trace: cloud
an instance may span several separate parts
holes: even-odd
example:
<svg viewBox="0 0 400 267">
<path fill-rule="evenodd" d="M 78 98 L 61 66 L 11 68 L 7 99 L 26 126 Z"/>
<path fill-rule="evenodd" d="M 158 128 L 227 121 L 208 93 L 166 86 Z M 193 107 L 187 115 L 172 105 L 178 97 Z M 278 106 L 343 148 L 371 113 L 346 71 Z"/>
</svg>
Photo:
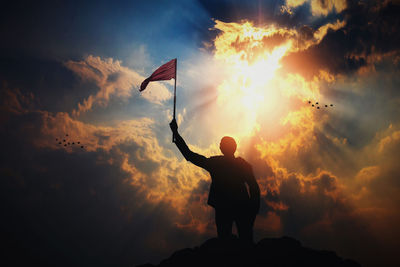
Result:
<svg viewBox="0 0 400 267">
<path fill-rule="evenodd" d="M 1 190 L 3 200 L 7 203 L 2 224 L 7 230 L 5 242 L 15 245 L 9 247 L 5 250 L 16 257 L 12 260 L 24 263 L 30 261 L 41 263 L 82 266 L 104 264 L 137 264 L 164 257 L 175 248 L 188 245 L 187 241 L 193 238 L 173 225 L 180 215 L 168 202 L 160 201 L 155 202 L 149 201 L 146 193 L 137 186 L 130 183 L 131 174 L 120 168 L 123 158 L 119 153 L 106 153 L 102 151 L 82 153 L 67 153 L 61 150 L 34 150 L 26 144 L 18 144 L 14 140 L 6 139 L 13 142 L 13 148 L 23 149 L 24 155 L 12 153 L 8 160 L 2 161 L 1 168 L 2 179 Z M 20 161 L 24 162 L 24 170 L 19 170 Z M 63 263 L 59 263 L 60 258 L 64 258 Z M 168 247 L 162 244 L 168 242 Z"/>
<path fill-rule="evenodd" d="M 346 206 L 344 196 L 340 196 L 341 193 L 338 185 L 337 178 L 328 173 L 322 172 L 315 177 L 310 177 L 301 178 L 295 174 L 291 174 L 286 178 L 282 180 L 278 189 L 279 193 L 278 199 L 288 208 L 276 210 L 281 215 L 281 219 L 286 233 L 293 235 L 297 235 L 307 227 L 309 227 L 324 220 L 334 220 L 335 212 L 344 211 Z"/>
<path fill-rule="evenodd" d="M 395 145 L 400 139 L 400 131 L 396 131 L 392 133 L 391 134 L 391 135 L 385 137 L 379 141 L 379 152 L 381 153 L 389 147 Z"/>
<path fill-rule="evenodd" d="M 298 238 L 308 246 L 326 249 L 334 249 L 340 256 L 355 258 L 363 263 L 376 262 L 375 256 L 368 257 L 364 254 L 387 255 L 387 262 L 393 262 L 393 254 L 385 253 L 386 248 L 390 248 L 392 244 L 385 244 L 384 248 L 380 248 L 375 234 L 379 232 L 364 215 L 360 214 L 354 199 L 351 195 L 352 190 L 347 177 L 343 176 L 337 176 L 324 168 L 330 165 L 323 162 L 330 158 L 345 157 L 342 162 L 337 162 L 338 168 L 348 168 L 350 158 L 346 158 L 346 153 L 339 151 L 335 152 L 334 148 L 339 144 L 332 144 L 328 146 L 323 142 L 318 141 L 309 147 L 303 146 L 299 151 L 306 150 L 305 154 L 300 153 L 294 154 L 290 149 L 281 151 L 282 157 L 276 155 L 273 150 L 268 153 L 263 154 L 259 147 L 255 146 L 246 153 L 244 157 L 252 163 L 257 178 L 261 188 L 262 200 L 261 210 L 255 226 L 256 237 L 267 235 L 272 236 L 289 235 Z M 330 151 L 327 155 L 321 155 L 321 149 Z M 321 162 L 311 162 L 322 156 Z M 359 245 L 359 239 L 364 240 L 363 246 Z M 386 238 L 379 241 L 384 242 L 390 240 Z M 310 140 L 303 143 L 310 144 Z M 253 144 L 259 144 L 258 140 Z M 341 173 L 335 170 L 335 173 Z"/>
<path fill-rule="evenodd" d="M 234 0 L 225 0 L 216 2 L 208 0 L 199 0 L 200 4 L 210 13 L 210 17 L 228 22 L 237 21 L 244 19 L 249 19 L 253 17 L 260 12 L 266 18 L 272 15 L 279 10 L 279 4 L 284 1 L 260 1 L 256 3 L 250 2 L 246 2 Z"/>
<path fill-rule="evenodd" d="M 257 236 L 294 235 L 309 246 L 338 251 L 341 256 L 355 257 L 364 263 L 373 263 L 374 258 L 386 258 L 388 263 L 396 262 L 395 248 L 399 247 L 397 226 L 400 222 L 397 214 L 399 199 L 397 156 L 399 136 L 397 122 L 398 106 L 397 71 L 388 72 L 382 65 L 393 66 L 397 51 L 396 27 L 397 19 L 392 12 L 397 6 L 389 2 L 366 6 L 349 2 L 340 15 L 334 13 L 335 6 L 328 1 L 329 15 L 309 23 L 287 27 L 276 24 L 270 33 L 256 40 L 243 34 L 233 34 L 225 49 L 235 52 L 244 50 L 249 60 L 260 51 L 270 52 L 289 42 L 293 43 L 279 75 L 285 79 L 267 88 L 276 90 L 286 99 L 281 101 L 262 102 L 257 128 L 240 136 L 239 153 L 253 165 L 263 196 L 261 211 L 256 223 Z M 109 105 L 113 98 L 130 99 L 144 77 L 116 60 L 90 56 L 81 61 L 69 61 L 65 64 L 79 80 L 80 85 L 90 84 L 96 91 L 85 91 L 85 99 L 72 114 L 51 111 L 35 103 L 38 97 L 27 90 L 2 90 L 1 121 L 1 143 L 4 149 L 1 155 L 2 195 L 9 206 L 5 229 L 11 229 L 8 240 L 30 250 L 33 258 L 40 257 L 50 259 L 67 258 L 69 266 L 82 258 L 82 265 L 115 262 L 124 264 L 139 263 L 160 257 L 179 247 L 192 246 L 215 234 L 213 211 L 206 203 L 210 180 L 206 173 L 184 161 L 170 142 L 169 130 L 163 121 L 166 113 L 149 118 L 150 109 L 145 108 L 146 117 L 134 112 L 134 118 L 113 117 L 105 123 L 96 123 L 97 118 L 81 119 L 79 114 Z M 219 103 L 216 85 L 223 82 L 223 68 L 214 61 L 182 63 L 187 72 L 181 83 L 201 89 L 181 90 L 182 99 L 196 99 L 185 102 L 187 106 L 179 118 L 183 119 L 182 133 L 193 149 L 208 156 L 218 152 L 218 142 L 223 132 L 237 133 L 246 127 L 243 109 Z M 148 88 L 143 96 L 153 103 L 163 104 L 171 95 L 164 85 L 159 88 Z M 59 147 L 54 139 L 67 133 L 85 143 L 85 150 Z M 304 104 L 304 99 L 318 100 L 322 98 L 336 105 L 331 111 L 317 113 Z M 216 21 L 220 31 L 240 29 L 240 25 Z M 394 124 L 385 131 L 380 130 L 389 120 Z M 226 104 L 233 100 L 232 94 L 226 91 Z M 207 103 L 196 109 L 189 102 Z M 305 4 L 293 10 L 304 14 Z M 144 48 L 138 50 L 138 55 L 147 56 Z M 377 66 L 361 73 L 368 66 Z M 372 32 L 375 39 L 367 37 Z M 164 91 L 161 95 L 149 95 Z"/>
<path fill-rule="evenodd" d="M 19 89 L 15 89 L 14 91 L 7 89 L 6 88 L 4 84 L 0 92 L 2 101 L 0 108 L 4 113 L 2 113 L 4 117 L 2 119 L 6 119 L 6 115 L 10 113 L 18 114 L 22 114 L 28 111 L 28 108 L 34 100 L 35 96 L 31 93 L 27 94 L 23 94 Z"/>
<path fill-rule="evenodd" d="M 204 173 L 169 156 L 170 152 L 160 146 L 153 130 L 154 122 L 148 119 L 122 121 L 115 127 L 98 126 L 82 122 L 62 112 L 54 113 L 38 109 L 33 102 L 34 97 L 30 93 L 26 95 L 17 90 L 2 88 L 2 112 L 3 123 L 0 129 L 0 141 L 3 148 L 1 155 L 0 173 L 3 178 L 1 182 L 1 194 L 7 206 L 2 223 L 3 229 L 7 228 L 6 242 L 11 244 L 7 251 L 13 257 L 19 258 L 20 263 L 31 262 L 55 264 L 61 258 L 65 259 L 64 263 L 84 266 L 108 263 L 128 265 L 141 263 L 166 257 L 173 250 L 199 242 L 201 238 L 197 231 L 179 227 L 178 223 L 188 216 L 187 210 L 183 209 L 187 198 L 198 179 L 204 178 Z M 85 145 L 85 150 L 60 147 L 54 138 L 64 136 L 66 131 L 72 137 L 79 137 Z M 17 257 L 20 252 L 25 257 Z"/>
<path fill-rule="evenodd" d="M 348 193 L 354 200 L 355 211 L 359 217 L 364 219 L 367 224 L 370 234 L 382 248 L 378 250 L 382 257 L 397 263 L 397 254 L 394 248 L 399 246 L 399 240 L 400 232 L 397 226 L 400 222 L 400 217 L 397 211 L 399 209 L 400 197 L 400 183 L 398 179 L 400 172 L 397 161 L 397 156 L 400 151 L 400 139 L 397 138 L 399 129 L 398 125 L 391 125 L 386 129 L 377 133 L 375 138 L 369 145 L 364 148 L 363 153 L 367 159 L 366 164 L 361 167 L 356 175 L 354 180 L 349 184 Z"/>
<path fill-rule="evenodd" d="M 72 112 L 77 116 L 81 113 L 92 109 L 93 105 L 97 105 L 103 107 L 107 105 L 111 97 L 114 96 L 119 98 L 126 99 L 137 93 L 138 88 L 145 77 L 142 76 L 135 71 L 121 65 L 121 61 L 110 58 L 104 60 L 99 57 L 89 55 L 82 61 L 66 61 L 65 66 L 71 70 L 83 80 L 91 82 L 97 85 L 99 89 L 97 93 L 88 97 L 83 102 L 78 104 L 78 108 Z M 150 85 L 148 89 L 141 94 L 144 98 L 154 103 L 160 104 L 171 97 L 172 95 L 164 85 L 158 83 L 154 83 Z"/>
<path fill-rule="evenodd" d="M 354 187 L 356 187 L 354 191 L 356 196 L 359 192 L 363 198 L 364 196 L 364 201 L 369 202 L 372 206 L 377 208 L 383 204 L 390 207 L 397 206 L 398 204 L 398 193 L 400 190 L 400 184 L 397 178 L 399 174 L 399 169 L 397 165 L 396 156 L 400 150 L 400 135 L 399 126 L 390 124 L 388 128 L 378 132 L 370 144 L 364 148 L 363 152 L 368 159 L 369 165 L 361 167 L 356 176 Z"/>
<path fill-rule="evenodd" d="M 362 2 L 352 2 L 343 12 L 346 24 L 341 27 L 333 27 L 325 33 L 320 41 L 304 50 L 289 55 L 282 60 L 287 70 L 300 73 L 306 77 L 311 77 L 323 70 L 333 74 L 351 74 L 369 65 L 379 62 L 383 58 L 399 54 L 400 41 L 396 26 L 400 21 L 397 15 L 400 6 L 393 2 L 376 3 L 367 5 Z"/>
<path fill-rule="evenodd" d="M 304 25 L 298 28 L 289 28 L 281 26 L 269 25 L 262 27 L 255 27 L 252 22 L 247 21 L 240 23 L 225 23 L 216 19 L 214 29 L 220 31 L 214 41 L 215 49 L 214 53 L 216 59 L 236 61 L 246 61 L 248 65 L 252 65 L 263 59 L 267 55 L 278 58 L 277 64 L 283 63 L 283 71 L 291 73 L 299 73 L 303 76 L 309 78 L 314 76 L 318 77 L 325 73 L 329 73 L 329 69 L 318 66 L 319 61 L 324 62 L 325 58 L 319 57 L 311 53 L 315 48 L 320 46 L 323 41 L 324 43 L 328 33 L 335 32 L 346 27 L 346 21 L 337 19 L 337 21 L 327 22 L 315 28 Z M 304 54 L 310 54 L 307 60 L 303 60 Z M 306 73 L 312 69 L 312 75 Z"/>
<path fill-rule="evenodd" d="M 264 26 L 270 24 L 277 24 L 281 26 L 294 27 L 310 22 L 310 18 L 312 18 L 311 10 L 309 5 L 302 5 L 292 9 L 296 12 L 294 12 L 285 4 L 285 0 L 280 0 L 272 1 L 268 0 L 252 1 L 224 0 L 218 2 L 207 0 L 199 0 L 200 3 L 209 14 L 210 18 L 227 22 L 232 22 L 249 21 L 258 26 Z M 281 11 L 286 9 L 286 12 Z M 207 36 L 209 37 L 214 38 L 211 36 Z"/>
<path fill-rule="evenodd" d="M 285 9 L 283 10 L 288 10 L 292 13 L 291 9 L 294 8 L 298 7 L 305 4 L 306 3 L 310 5 L 312 14 L 314 16 L 326 16 L 330 13 L 334 12 L 334 11 L 338 13 L 342 12 L 347 6 L 347 4 L 346 0 L 287 0 L 286 2 Z"/>
<path fill-rule="evenodd" d="M 333 14 L 322 19 L 304 20 L 294 25 L 280 24 L 280 18 L 276 16 L 271 22 L 258 28 L 263 39 L 258 40 L 260 44 L 254 45 L 256 40 L 251 40 L 251 35 L 241 34 L 232 39 L 228 45 L 237 51 L 244 51 L 244 56 L 249 57 L 249 62 L 261 52 L 270 50 L 288 41 L 292 42 L 290 52 L 283 58 L 282 62 L 286 71 L 298 73 L 308 78 L 319 75 L 322 70 L 333 75 L 340 74 L 350 74 L 370 67 L 386 58 L 392 58 L 395 65 L 399 52 L 400 42 L 397 31 L 399 22 L 397 14 L 400 8 L 397 2 L 390 1 L 366 3 L 362 2 L 330 1 L 316 1 L 309 2 L 314 14 L 327 15 L 335 9 L 338 14 Z M 215 28 L 227 34 L 231 32 L 238 32 L 238 27 L 243 27 L 244 30 L 250 28 L 244 24 L 222 22 L 217 15 Z M 306 1 L 287 1 L 288 6 L 297 7 L 306 5 Z M 253 25 L 258 22 L 251 16 L 243 17 Z M 215 41 L 219 40 L 218 34 Z"/>
<path fill-rule="evenodd" d="M 312 13 L 314 16 L 318 16 L 325 15 L 325 16 L 334 11 L 338 13 L 342 12 L 347 6 L 347 1 L 345 0 L 327 0 L 329 1 L 321 0 L 314 0 L 312 1 L 311 2 L 311 7 Z"/>
</svg>

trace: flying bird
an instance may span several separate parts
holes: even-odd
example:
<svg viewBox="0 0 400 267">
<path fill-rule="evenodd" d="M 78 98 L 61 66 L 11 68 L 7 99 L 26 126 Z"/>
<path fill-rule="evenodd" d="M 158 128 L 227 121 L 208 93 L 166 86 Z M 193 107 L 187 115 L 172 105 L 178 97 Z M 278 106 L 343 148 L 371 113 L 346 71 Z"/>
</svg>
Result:
<svg viewBox="0 0 400 267">
<path fill-rule="evenodd" d="M 315 105 L 314 103 L 313 105 L 311 100 L 308 100 L 308 104 L 311 104 L 312 107 L 317 107 L 317 109 L 320 109 L 319 104 L 319 102 L 315 102 Z M 329 104 L 327 104 L 322 105 L 321 103 L 321 106 L 325 106 L 326 108 L 330 106 L 331 107 L 333 107 L 333 104 L 327 105 Z"/>
<path fill-rule="evenodd" d="M 84 146 L 83 144 L 82 146 L 80 141 L 76 141 L 68 140 L 70 138 L 69 134 L 65 134 L 66 137 L 64 137 L 65 139 L 60 138 L 56 138 L 56 142 L 57 140 L 58 144 L 63 145 L 64 143 L 64 147 L 66 147 L 70 145 L 72 145 L 79 144 L 83 150 Z"/>
</svg>

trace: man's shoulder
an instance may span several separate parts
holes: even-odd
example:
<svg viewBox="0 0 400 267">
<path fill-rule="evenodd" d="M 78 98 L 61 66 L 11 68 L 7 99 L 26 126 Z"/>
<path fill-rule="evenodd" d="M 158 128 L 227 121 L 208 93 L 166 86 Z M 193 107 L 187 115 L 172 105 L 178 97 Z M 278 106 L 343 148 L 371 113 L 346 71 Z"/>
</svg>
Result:
<svg viewBox="0 0 400 267">
<path fill-rule="evenodd" d="M 236 159 L 237 163 L 241 165 L 242 166 L 247 169 L 252 168 L 251 164 L 246 161 L 246 160 L 241 157 L 237 157 Z"/>
<path fill-rule="evenodd" d="M 235 158 L 238 163 L 248 164 L 246 160 L 241 157 L 237 157 Z"/>
</svg>

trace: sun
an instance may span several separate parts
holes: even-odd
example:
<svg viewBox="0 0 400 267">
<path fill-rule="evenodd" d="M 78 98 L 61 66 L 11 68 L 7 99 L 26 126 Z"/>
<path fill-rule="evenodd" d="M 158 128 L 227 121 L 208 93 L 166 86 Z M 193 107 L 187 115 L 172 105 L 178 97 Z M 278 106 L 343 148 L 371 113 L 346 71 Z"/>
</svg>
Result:
<svg viewBox="0 0 400 267">
<path fill-rule="evenodd" d="M 265 46 L 264 41 L 266 37 L 276 34 L 277 30 L 273 27 L 263 29 L 254 27 L 248 22 L 241 24 L 229 23 L 224 23 L 217 21 L 217 27 L 224 32 L 215 39 L 216 50 L 215 57 L 224 63 L 225 71 L 227 75 L 224 80 L 218 87 L 218 97 L 217 101 L 221 108 L 229 110 L 230 117 L 237 121 L 229 122 L 240 124 L 236 132 L 236 135 L 242 136 L 251 134 L 259 125 L 259 117 L 268 114 L 275 114 L 281 107 L 281 103 L 285 101 L 283 98 L 281 82 L 282 77 L 277 76 L 277 71 L 282 67 L 280 62 L 283 56 L 287 54 L 292 47 L 292 41 L 288 40 L 272 48 Z"/>
</svg>

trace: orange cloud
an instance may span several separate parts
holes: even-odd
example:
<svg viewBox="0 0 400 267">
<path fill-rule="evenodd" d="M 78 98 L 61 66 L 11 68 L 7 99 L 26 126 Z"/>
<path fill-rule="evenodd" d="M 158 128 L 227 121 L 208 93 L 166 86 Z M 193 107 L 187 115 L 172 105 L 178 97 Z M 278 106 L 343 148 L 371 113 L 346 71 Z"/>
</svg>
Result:
<svg viewBox="0 0 400 267">
<path fill-rule="evenodd" d="M 92 109 L 93 105 L 106 106 L 109 100 L 112 95 L 124 99 L 131 97 L 134 93 L 138 94 L 138 88 L 145 77 L 142 76 L 135 71 L 121 65 L 121 61 L 111 59 L 113 58 L 104 59 L 90 55 L 82 61 L 66 61 L 65 66 L 70 69 L 83 80 L 93 82 L 99 87 L 99 91 L 95 94 L 90 96 L 81 103 L 78 103 L 78 108 L 73 111 L 73 115 L 79 116 L 80 113 L 85 112 Z M 162 101 L 169 99 L 172 95 L 166 87 L 159 83 L 152 83 L 147 90 L 142 93 L 141 96 L 154 103 L 161 104 Z"/>
<path fill-rule="evenodd" d="M 286 5 L 284 6 L 284 10 L 289 10 L 290 12 L 292 8 L 295 8 L 302 5 L 307 2 L 310 4 L 313 16 L 323 16 L 321 15 L 327 16 L 327 15 L 335 10 L 338 13 L 342 12 L 343 10 L 347 8 L 347 5 L 346 0 L 286 0 Z"/>
<path fill-rule="evenodd" d="M 319 16 L 323 15 L 326 16 L 334 10 L 338 13 L 342 12 L 343 10 L 347 8 L 346 0 L 327 0 L 329 1 L 323 0 L 312 0 L 311 2 L 311 6 L 312 14 L 315 16 Z"/>
<path fill-rule="evenodd" d="M 169 203 L 181 213 L 185 212 L 184 208 L 192 191 L 200 180 L 207 179 L 203 171 L 180 160 L 172 155 L 171 147 L 162 147 L 154 131 L 155 124 L 153 119 L 145 118 L 120 121 L 116 124 L 111 126 L 100 126 L 81 121 L 64 112 L 53 113 L 48 111 L 38 109 L 32 105 L 33 94 L 29 99 L 18 91 L 7 90 L 4 107 L 13 120 L 21 120 L 21 127 L 27 131 L 27 141 L 39 150 L 44 149 L 58 150 L 70 154 L 78 154 L 87 153 L 97 155 L 98 164 L 110 165 L 120 162 L 120 168 L 131 176 L 125 181 L 141 191 L 146 197 L 148 202 L 155 203 Z M 84 149 L 72 145 L 65 147 L 58 144 L 57 138 L 64 138 L 67 133 L 70 137 L 84 145 Z M 24 117 L 30 118 L 25 122 Z"/>
</svg>

